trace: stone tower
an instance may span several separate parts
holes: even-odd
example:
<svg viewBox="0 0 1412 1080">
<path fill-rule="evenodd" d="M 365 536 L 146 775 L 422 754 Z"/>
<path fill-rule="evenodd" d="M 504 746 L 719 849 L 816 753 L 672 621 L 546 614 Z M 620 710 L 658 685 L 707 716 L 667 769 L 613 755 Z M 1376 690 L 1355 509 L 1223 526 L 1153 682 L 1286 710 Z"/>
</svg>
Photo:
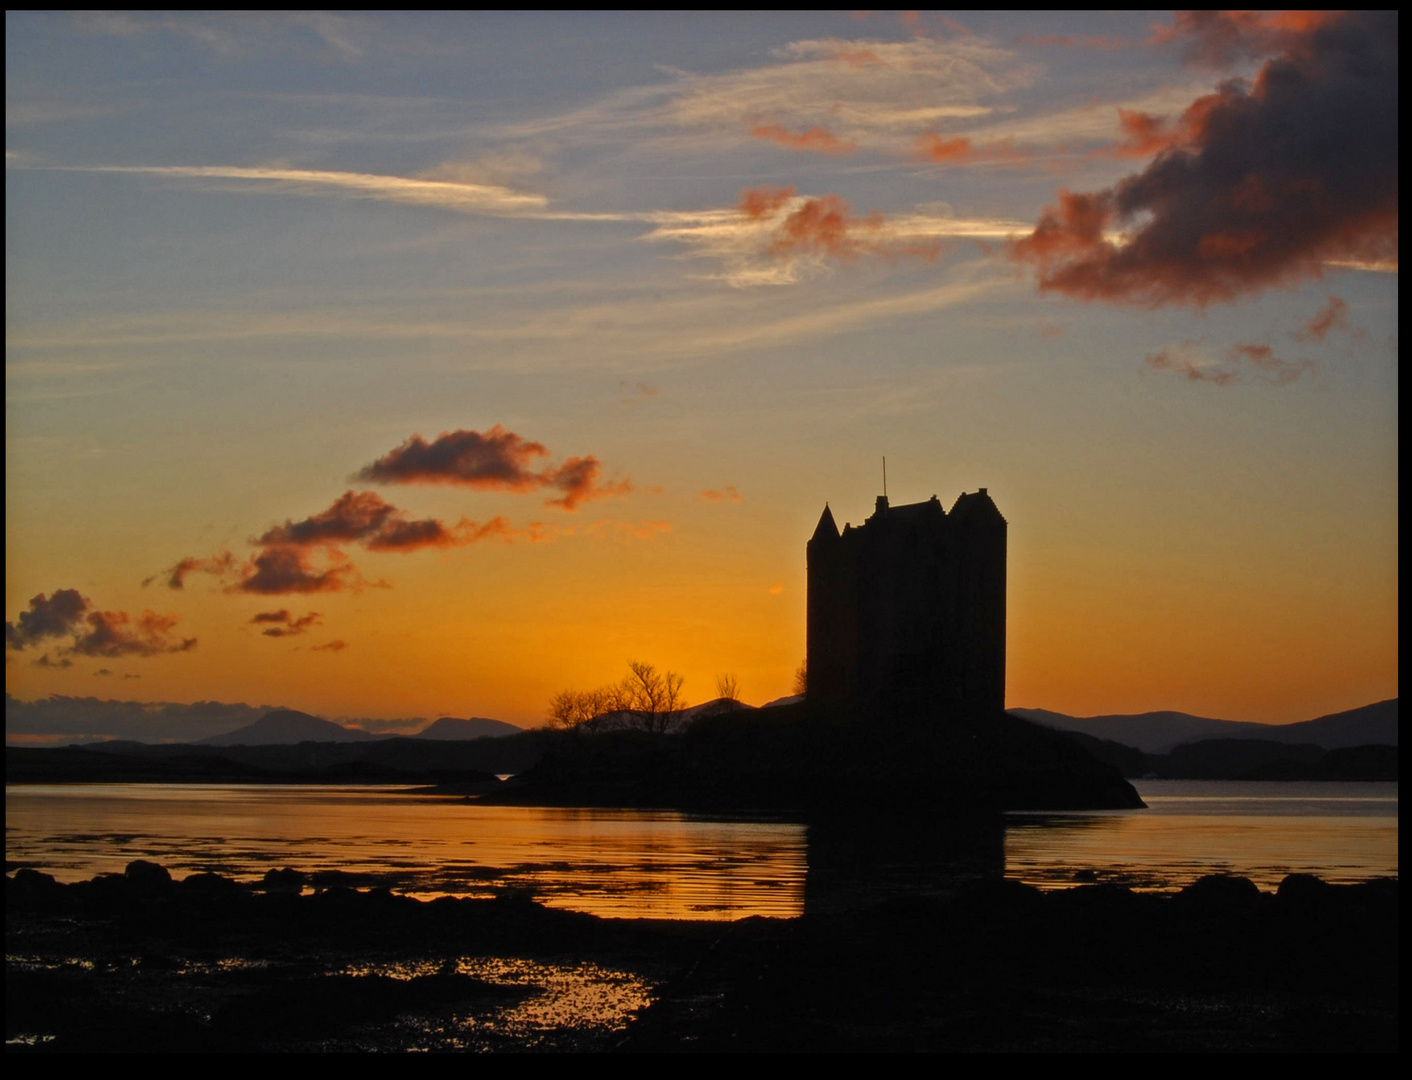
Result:
<svg viewBox="0 0 1412 1080">
<path fill-rule="evenodd" d="M 983 714 L 1004 710 L 1006 631 L 1006 522 L 983 487 L 977 494 L 962 494 L 948 514 L 935 496 L 925 502 L 894 507 L 879 495 L 874 513 L 859 527 L 845 526 L 841 534 L 827 505 L 808 544 L 807 689 L 809 703 L 870 715 Z"/>
</svg>

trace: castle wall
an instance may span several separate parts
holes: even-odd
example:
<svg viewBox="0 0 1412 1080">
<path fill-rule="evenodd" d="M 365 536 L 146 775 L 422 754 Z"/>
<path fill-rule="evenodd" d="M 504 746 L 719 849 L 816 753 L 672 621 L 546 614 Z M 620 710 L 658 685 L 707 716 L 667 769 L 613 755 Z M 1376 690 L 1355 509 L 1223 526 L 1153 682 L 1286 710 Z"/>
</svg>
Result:
<svg viewBox="0 0 1412 1080">
<path fill-rule="evenodd" d="M 892 507 L 881 497 L 875 513 L 862 526 L 838 532 L 828 508 L 808 546 L 808 695 L 811 702 L 875 714 L 1004 709 L 1006 523 L 984 490 L 980 495 L 963 495 L 949 516 L 935 498 L 926 503 Z"/>
</svg>

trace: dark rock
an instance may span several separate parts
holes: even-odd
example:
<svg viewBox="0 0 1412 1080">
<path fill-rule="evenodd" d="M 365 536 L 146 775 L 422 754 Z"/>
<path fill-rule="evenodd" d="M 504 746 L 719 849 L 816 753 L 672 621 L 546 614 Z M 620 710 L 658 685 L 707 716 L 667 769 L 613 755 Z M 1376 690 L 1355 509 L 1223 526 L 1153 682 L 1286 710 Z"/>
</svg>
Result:
<svg viewBox="0 0 1412 1080">
<path fill-rule="evenodd" d="M 1180 891 L 1175 900 L 1183 906 L 1202 915 L 1218 917 L 1246 916 L 1254 913 L 1262 900 L 1262 895 L 1254 882 L 1245 877 L 1230 875 L 1206 875 Z"/>
<path fill-rule="evenodd" d="M 51 911 L 62 905 L 66 889 L 51 875 L 26 867 L 22 867 L 6 880 L 6 901 L 7 909 L 31 911 Z"/>
<path fill-rule="evenodd" d="M 297 893 L 301 891 L 307 879 L 305 874 L 292 868 L 287 867 L 280 869 L 272 869 L 266 872 L 262 880 L 262 885 L 267 892 L 292 892 Z"/>
<path fill-rule="evenodd" d="M 169 870 L 159 864 L 145 860 L 136 860 L 128 863 L 123 876 L 140 892 L 149 894 L 164 891 L 173 884 Z"/>
<path fill-rule="evenodd" d="M 1061 910 L 1091 912 L 1127 915 L 1144 905 L 1144 899 L 1127 887 L 1109 883 L 1102 883 L 1083 887 L 1056 891 L 1047 895 L 1046 899 Z"/>
<path fill-rule="evenodd" d="M 1314 904 L 1321 907 L 1329 902 L 1335 887 L 1313 875 L 1299 873 L 1289 875 L 1283 880 L 1278 888 L 1276 895 L 1283 905 L 1302 907 Z"/>
<path fill-rule="evenodd" d="M 198 873 L 188 876 L 177 884 L 178 895 L 197 904 L 209 904 L 215 902 L 232 901 L 244 895 L 246 890 L 240 883 L 217 873 Z"/>
</svg>

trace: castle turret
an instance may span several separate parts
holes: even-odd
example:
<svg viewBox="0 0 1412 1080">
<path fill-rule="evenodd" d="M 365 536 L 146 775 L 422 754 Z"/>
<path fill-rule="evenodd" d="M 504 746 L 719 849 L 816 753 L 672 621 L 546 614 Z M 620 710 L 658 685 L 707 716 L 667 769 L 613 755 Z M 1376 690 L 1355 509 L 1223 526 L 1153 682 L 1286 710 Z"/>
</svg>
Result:
<svg viewBox="0 0 1412 1080">
<path fill-rule="evenodd" d="M 829 537 L 839 539 L 839 532 L 827 502 L 812 537 L 810 542 Z"/>
</svg>

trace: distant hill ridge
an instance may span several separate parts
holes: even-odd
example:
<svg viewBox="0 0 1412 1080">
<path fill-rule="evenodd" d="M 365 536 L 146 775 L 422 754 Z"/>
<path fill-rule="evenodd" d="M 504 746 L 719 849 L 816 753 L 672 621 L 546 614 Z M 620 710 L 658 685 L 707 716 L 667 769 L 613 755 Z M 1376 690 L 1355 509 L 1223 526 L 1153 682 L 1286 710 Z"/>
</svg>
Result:
<svg viewBox="0 0 1412 1080">
<path fill-rule="evenodd" d="M 485 737 L 497 737 L 521 733 L 522 729 L 508 722 L 476 717 L 464 719 L 449 717 L 440 718 L 412 736 L 397 732 L 375 733 L 348 727 L 296 710 L 276 708 L 255 721 L 233 731 L 199 740 L 199 745 L 220 746 L 290 745 L 305 742 L 353 742 L 397 738 L 414 738 L 447 741 L 467 741 Z"/>
<path fill-rule="evenodd" d="M 124 740 L 143 743 L 168 742 L 222 746 L 289 745 L 301 742 L 353 742 L 397 738 L 461 741 L 514 735 L 524 729 L 512 723 L 481 717 L 443 717 L 423 726 L 414 734 L 406 733 L 417 721 L 372 721 L 369 727 L 389 726 L 383 731 L 351 727 L 292 709 L 204 702 L 187 705 L 112 701 L 59 697 L 27 703 L 6 694 L 6 736 L 21 742 Z M 1211 739 L 1257 739 L 1290 744 L 1309 744 L 1332 750 L 1367 745 L 1398 746 L 1398 699 L 1393 699 L 1293 724 L 1269 725 L 1201 717 L 1174 711 L 1078 717 L 1041 709 L 1011 708 L 1011 714 L 1055 729 L 1085 734 L 1153 754 L 1164 754 L 1182 744 Z M 717 699 L 691 708 L 682 716 L 684 723 L 737 706 Z M 803 699 L 788 696 L 761 707 L 784 706 Z"/>
<path fill-rule="evenodd" d="M 517 734 L 524 730 L 510 723 L 493 719 L 477 717 L 465 718 L 441 717 L 412 737 L 426 739 L 463 741 L 486 737 L 496 737 Z"/>
<path fill-rule="evenodd" d="M 199 741 L 200 745 L 223 746 L 246 745 L 285 745 L 303 742 L 346 742 L 371 740 L 379 737 L 365 731 L 349 728 L 297 710 L 279 709 L 270 712 L 252 723 L 225 734 L 208 737 Z"/>
<path fill-rule="evenodd" d="M 1011 714 L 1056 729 L 1081 733 L 1155 754 L 1164 754 L 1183 744 L 1210 739 L 1253 739 L 1290 744 L 1308 744 L 1331 750 L 1367 745 L 1398 746 L 1398 698 L 1296 723 L 1273 725 L 1208 718 L 1172 711 L 1087 717 L 1074 717 L 1044 709 L 1008 709 Z"/>
</svg>

